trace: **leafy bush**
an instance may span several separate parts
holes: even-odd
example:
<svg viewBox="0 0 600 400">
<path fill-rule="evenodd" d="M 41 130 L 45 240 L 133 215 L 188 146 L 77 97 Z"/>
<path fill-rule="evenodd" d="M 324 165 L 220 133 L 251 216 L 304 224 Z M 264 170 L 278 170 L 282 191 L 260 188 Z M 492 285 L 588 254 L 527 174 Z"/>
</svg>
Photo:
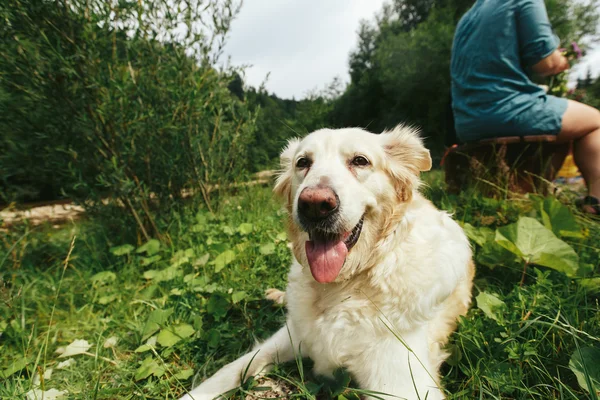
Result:
<svg viewBox="0 0 600 400">
<path fill-rule="evenodd" d="M 184 190 L 199 191 L 210 208 L 210 190 L 239 178 L 247 166 L 247 145 L 254 135 L 255 113 L 229 91 L 228 86 L 236 71 L 215 68 L 229 26 L 238 9 L 232 0 L 191 1 L 179 3 L 175 8 L 164 2 L 134 2 L 74 1 L 67 4 L 37 0 L 26 0 L 0 6 L 3 24 L 0 30 L 4 44 L 0 72 L 1 148 L 5 149 L 0 156 L 1 181 L 6 188 L 23 188 L 25 183 L 35 190 L 47 182 L 51 191 L 62 190 L 83 204 L 91 211 L 99 211 L 102 203 L 126 209 L 146 237 L 159 233 L 153 220 L 155 210 L 165 209 L 171 200 L 180 198 Z M 3 200 L 22 199 L 26 193 L 6 190 Z"/>
<path fill-rule="evenodd" d="M 279 154 L 291 137 L 303 136 L 315 130 L 328 127 L 326 122 L 333 104 L 335 93 L 331 93 L 339 83 L 335 80 L 332 87 L 320 92 L 311 93 L 306 99 L 298 100 L 281 99 L 274 95 L 270 95 L 262 89 L 257 91 L 251 88 L 245 94 L 249 105 L 258 111 L 258 116 L 256 122 L 256 133 L 254 139 L 249 146 L 249 152 L 253 171 L 259 171 L 265 169 L 276 169 L 279 164 Z"/>
<path fill-rule="evenodd" d="M 350 56 L 349 72 L 351 80 L 345 91 L 334 104 L 330 117 L 331 123 L 336 126 L 367 126 L 375 132 L 392 127 L 401 122 L 415 124 L 422 128 L 428 145 L 435 158 L 443 153 L 444 139 L 454 133 L 450 107 L 450 78 L 449 63 L 454 32 L 459 19 L 476 2 L 472 0 L 394 0 L 385 5 L 375 21 L 363 22 L 359 31 L 357 48 Z M 571 0 L 546 0 L 549 18 L 564 47 L 574 41 L 583 45 L 597 37 L 600 9 L 598 0 L 583 2 Z"/>
</svg>

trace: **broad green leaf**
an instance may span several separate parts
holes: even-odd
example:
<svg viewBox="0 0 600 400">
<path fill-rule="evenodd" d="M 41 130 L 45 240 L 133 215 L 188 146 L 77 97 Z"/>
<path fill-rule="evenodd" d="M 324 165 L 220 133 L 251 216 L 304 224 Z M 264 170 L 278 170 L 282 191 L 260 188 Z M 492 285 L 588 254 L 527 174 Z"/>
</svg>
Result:
<svg viewBox="0 0 600 400">
<path fill-rule="evenodd" d="M 446 361 L 447 364 L 454 367 L 458 366 L 463 357 L 462 352 L 460 346 L 452 344 L 445 347 L 446 351 L 450 353 Z"/>
<path fill-rule="evenodd" d="M 138 298 L 142 300 L 148 300 L 153 299 L 157 291 L 158 291 L 159 285 L 155 283 L 153 283 L 140 291 L 138 295 Z"/>
<path fill-rule="evenodd" d="M 280 232 L 276 237 L 277 240 L 282 241 L 286 241 L 287 239 L 287 233 L 285 232 Z"/>
<path fill-rule="evenodd" d="M 540 213 L 545 226 L 552 231 L 557 236 L 581 236 L 581 229 L 575 217 L 568 207 L 567 207 L 554 197 L 550 196 L 539 203 Z"/>
<path fill-rule="evenodd" d="M 249 223 L 243 223 L 238 226 L 237 231 L 242 235 L 246 235 L 250 234 L 253 230 L 253 225 Z"/>
<path fill-rule="evenodd" d="M 187 282 L 188 287 L 189 287 L 195 292 L 212 293 L 216 291 L 221 290 L 220 286 L 214 283 L 208 283 L 210 279 L 206 279 L 203 277 L 197 277 Z"/>
<path fill-rule="evenodd" d="M 196 225 L 192 225 L 190 229 L 191 229 L 192 232 L 196 233 L 204 231 L 205 227 L 205 225 L 203 224 L 194 224 Z"/>
<path fill-rule="evenodd" d="M 218 255 L 212 263 L 215 267 L 215 273 L 216 273 L 220 272 L 223 268 L 229 264 L 235 259 L 236 255 L 232 250 L 228 250 Z"/>
<path fill-rule="evenodd" d="M 144 272 L 143 277 L 146 279 L 153 280 L 154 282 L 158 282 L 167 281 L 183 276 L 183 272 L 177 264 L 173 266 L 169 267 L 162 270 L 149 270 Z"/>
<path fill-rule="evenodd" d="M 476 261 L 480 264 L 484 265 L 492 269 L 498 266 L 507 266 L 519 260 L 516 255 L 494 241 L 488 241 L 476 253 Z"/>
<path fill-rule="evenodd" d="M 333 377 L 334 379 L 327 382 L 329 387 L 327 388 L 331 395 L 334 398 L 342 394 L 349 385 L 351 380 L 351 378 L 347 370 L 339 368 L 334 371 Z"/>
<path fill-rule="evenodd" d="M 195 277 L 187 282 L 188 286 L 192 288 L 196 291 L 199 291 L 207 285 L 208 281 L 205 277 L 201 276 L 197 277 Z"/>
<path fill-rule="evenodd" d="M 118 256 L 126 255 L 130 253 L 134 250 L 134 246 L 133 246 L 129 244 L 125 244 L 123 245 L 110 248 L 111 255 L 112 254 Z"/>
<path fill-rule="evenodd" d="M 260 253 L 264 255 L 270 255 L 274 253 L 276 248 L 274 243 L 267 243 L 269 244 L 262 245 L 259 250 Z"/>
<path fill-rule="evenodd" d="M 577 350 L 573 354 L 569 363 L 569 367 L 574 374 L 576 375 L 579 385 L 589 393 L 600 394 L 600 348 L 594 347 L 585 347 Z"/>
<path fill-rule="evenodd" d="M 578 283 L 583 287 L 590 293 L 588 294 L 596 293 L 600 293 L 600 277 L 596 277 L 592 278 L 587 278 L 579 280 Z"/>
<path fill-rule="evenodd" d="M 579 270 L 578 272 L 579 276 L 584 277 L 590 276 L 594 275 L 594 270 L 595 272 L 596 267 L 595 265 L 590 263 L 580 262 L 579 266 Z"/>
<path fill-rule="evenodd" d="M 166 323 L 173 312 L 172 308 L 163 310 L 159 309 L 153 310 L 150 314 L 142 332 L 142 340 L 146 340 L 148 338 L 154 333 L 160 329 Z"/>
<path fill-rule="evenodd" d="M 155 256 L 147 257 L 142 257 L 140 262 L 141 266 L 147 266 L 152 264 L 156 262 L 161 260 L 163 258 L 159 255 L 153 255 Z"/>
<path fill-rule="evenodd" d="M 346 392 L 342 394 L 340 394 L 337 398 L 337 400 L 361 400 L 361 398 L 357 393 L 353 392 Z"/>
<path fill-rule="evenodd" d="M 206 265 L 210 257 L 211 256 L 207 253 L 193 261 L 193 266 L 195 267 L 202 266 Z"/>
<path fill-rule="evenodd" d="M 99 282 L 100 283 L 106 283 L 114 281 L 116 278 L 116 274 L 110 271 L 105 271 L 94 274 L 90 279 L 93 283 Z"/>
<path fill-rule="evenodd" d="M 152 347 L 146 344 L 142 344 L 144 345 L 141 345 L 137 348 L 134 351 L 134 352 L 139 353 L 148 351 L 152 349 Z"/>
<path fill-rule="evenodd" d="M 482 292 L 476 297 L 477 307 L 483 311 L 485 315 L 494 320 L 499 321 L 499 316 L 502 310 L 506 305 L 502 300 L 495 295 L 486 292 Z"/>
<path fill-rule="evenodd" d="M 179 265 L 185 262 L 186 262 L 190 261 L 188 260 L 194 257 L 195 253 L 193 248 L 189 248 L 184 250 L 179 250 L 173 254 L 172 259 L 171 257 L 171 262 L 174 266 L 175 264 Z"/>
<path fill-rule="evenodd" d="M 206 243 L 208 246 L 208 243 L 210 246 L 210 250 L 211 250 L 216 253 L 220 253 L 224 252 L 229 249 L 229 244 L 218 241 L 214 240 L 213 239 L 212 243 L 209 244 L 210 238 Z"/>
<path fill-rule="evenodd" d="M 230 305 L 226 298 L 221 295 L 215 292 L 209 299 L 206 305 L 206 309 L 208 313 L 212 315 L 216 320 L 220 320 L 221 318 L 225 316 L 230 307 Z"/>
<path fill-rule="evenodd" d="M 323 386 L 323 384 L 317 384 L 316 382 L 308 381 L 305 386 L 309 394 L 315 395 L 318 394 L 321 389 Z"/>
<path fill-rule="evenodd" d="M 241 243 L 236 244 L 235 249 L 238 253 L 241 253 L 251 246 L 249 241 L 246 241 Z"/>
<path fill-rule="evenodd" d="M 568 276 L 576 276 L 579 266 L 579 258 L 571 246 L 556 237 L 553 232 L 545 227 L 535 219 L 528 217 L 520 217 L 516 223 L 500 228 L 496 232 L 495 240 L 500 245 L 518 256 L 527 263 L 531 263 L 551 268 L 564 273 Z"/>
<path fill-rule="evenodd" d="M 215 291 L 222 290 L 221 286 L 220 286 L 215 283 L 211 283 L 202 287 L 198 286 L 193 288 L 194 291 L 197 291 L 207 293 L 214 293 Z"/>
<path fill-rule="evenodd" d="M 166 347 L 170 347 L 172 346 L 181 340 L 186 338 L 194 334 L 195 332 L 194 328 L 190 324 L 183 324 L 172 325 L 168 327 L 162 329 L 158 335 L 157 341 L 161 346 Z"/>
<path fill-rule="evenodd" d="M 207 218 L 205 214 L 201 212 L 197 213 L 195 218 L 199 225 L 200 224 L 206 224 L 207 220 Z"/>
<path fill-rule="evenodd" d="M 180 267 L 180 266 L 190 262 L 190 258 L 188 257 L 183 257 L 179 258 L 170 265 L 170 267 L 176 268 Z"/>
<path fill-rule="evenodd" d="M 237 291 L 239 292 L 234 292 L 232 295 L 232 301 L 235 305 L 236 304 L 247 297 L 247 293 L 243 291 Z"/>
<path fill-rule="evenodd" d="M 483 227 L 477 228 L 466 222 L 463 226 L 463 230 L 469 239 L 477 244 L 482 247 L 487 243 L 494 240 L 494 231 L 487 227 Z"/>
<path fill-rule="evenodd" d="M 135 380 L 141 380 L 146 378 L 152 375 L 158 377 L 162 376 L 165 372 L 164 367 L 160 366 L 150 355 L 144 359 L 141 365 L 135 372 L 134 376 Z"/>
<path fill-rule="evenodd" d="M 192 318 L 193 324 L 193 326 L 196 331 L 201 331 L 203 326 L 203 323 L 202 316 L 198 315 L 196 315 Z"/>
<path fill-rule="evenodd" d="M 112 302 L 117 298 L 117 294 L 108 294 L 110 295 L 100 296 L 96 301 L 96 303 L 99 304 L 104 305 L 108 304 Z"/>
<path fill-rule="evenodd" d="M 26 358 L 23 357 L 12 361 L 12 363 L 8 363 L 7 362 L 8 366 L 5 370 L 0 370 L 0 378 L 5 379 L 17 372 L 21 371 L 22 369 L 26 367 L 28 362 Z"/>
<path fill-rule="evenodd" d="M 211 329 L 211 330 L 207 332 L 207 337 L 206 337 L 208 346 L 212 348 L 216 348 L 218 345 L 220 341 L 221 337 L 221 335 L 219 331 L 215 329 Z"/>
<path fill-rule="evenodd" d="M 175 379 L 180 380 L 186 380 L 194 374 L 194 370 L 192 369 L 185 369 L 187 370 L 182 370 L 174 375 L 173 376 Z"/>
<path fill-rule="evenodd" d="M 148 351 L 153 349 L 156 347 L 157 337 L 156 335 L 151 337 L 146 341 L 146 343 L 140 346 L 134 350 L 134 352 L 139 353 Z"/>
<path fill-rule="evenodd" d="M 159 252 L 160 248 L 160 241 L 159 241 L 155 239 L 151 239 L 146 243 L 138 248 L 135 253 L 146 253 L 147 256 L 151 256 Z"/>
</svg>

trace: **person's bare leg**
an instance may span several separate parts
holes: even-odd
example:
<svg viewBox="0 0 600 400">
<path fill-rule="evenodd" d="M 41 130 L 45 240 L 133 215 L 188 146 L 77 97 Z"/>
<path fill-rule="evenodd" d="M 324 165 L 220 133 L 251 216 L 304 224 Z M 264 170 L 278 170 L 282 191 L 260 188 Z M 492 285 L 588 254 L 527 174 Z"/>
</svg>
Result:
<svg viewBox="0 0 600 400">
<path fill-rule="evenodd" d="M 588 187 L 589 195 L 593 196 L 600 199 L 600 111 L 594 108 L 575 101 L 569 100 L 567 109 L 562 119 L 562 127 L 561 131 L 557 137 L 559 141 L 574 141 L 574 160 L 582 174 Z"/>
</svg>

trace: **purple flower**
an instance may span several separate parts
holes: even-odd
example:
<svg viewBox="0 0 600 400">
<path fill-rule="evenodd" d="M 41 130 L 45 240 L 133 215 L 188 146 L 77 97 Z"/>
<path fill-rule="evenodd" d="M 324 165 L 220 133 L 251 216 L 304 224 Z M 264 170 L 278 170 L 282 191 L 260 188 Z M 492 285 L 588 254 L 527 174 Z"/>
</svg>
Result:
<svg viewBox="0 0 600 400">
<path fill-rule="evenodd" d="M 579 59 L 583 56 L 582 51 L 575 41 L 574 41 L 570 44 L 572 44 L 573 50 L 577 55 L 577 59 Z"/>
</svg>

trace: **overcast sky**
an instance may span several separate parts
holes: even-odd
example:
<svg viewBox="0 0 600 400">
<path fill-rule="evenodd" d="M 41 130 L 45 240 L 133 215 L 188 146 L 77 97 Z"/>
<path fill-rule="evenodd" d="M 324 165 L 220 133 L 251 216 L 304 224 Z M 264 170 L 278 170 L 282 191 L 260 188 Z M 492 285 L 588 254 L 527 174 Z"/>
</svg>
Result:
<svg viewBox="0 0 600 400">
<path fill-rule="evenodd" d="M 593 77 L 598 77 L 600 74 L 600 45 L 596 44 L 595 46 L 589 49 L 587 55 L 583 58 L 581 62 L 574 67 L 572 73 L 571 71 L 570 80 L 571 82 L 575 82 L 578 77 L 585 77 L 587 73 L 588 69 L 590 69 Z"/>
<path fill-rule="evenodd" d="M 246 71 L 246 83 L 257 88 L 271 73 L 266 83 L 267 90 L 283 98 L 301 98 L 314 89 L 322 89 L 337 76 L 348 82 L 348 59 L 350 51 L 354 49 L 358 39 L 357 32 L 361 19 L 372 19 L 375 13 L 382 8 L 384 0 L 245 0 L 240 13 L 233 23 L 226 48 L 225 54 L 230 56 L 232 65 L 251 65 Z M 584 75 L 590 65 L 594 76 L 600 75 L 600 45 L 594 51 L 590 51 L 584 61 L 572 72 L 571 80 Z"/>
<path fill-rule="evenodd" d="M 273 92 L 283 98 L 302 98 L 311 90 L 323 88 L 337 76 L 348 82 L 348 56 L 357 43 L 357 31 L 361 19 L 371 19 L 376 11 L 381 9 L 384 0 L 245 0 L 240 13 L 232 26 L 225 53 L 231 56 L 232 65 L 249 64 L 253 67 L 246 69 L 246 82 L 252 86 L 258 87 L 270 72 L 266 87 L 269 92 Z"/>
</svg>

